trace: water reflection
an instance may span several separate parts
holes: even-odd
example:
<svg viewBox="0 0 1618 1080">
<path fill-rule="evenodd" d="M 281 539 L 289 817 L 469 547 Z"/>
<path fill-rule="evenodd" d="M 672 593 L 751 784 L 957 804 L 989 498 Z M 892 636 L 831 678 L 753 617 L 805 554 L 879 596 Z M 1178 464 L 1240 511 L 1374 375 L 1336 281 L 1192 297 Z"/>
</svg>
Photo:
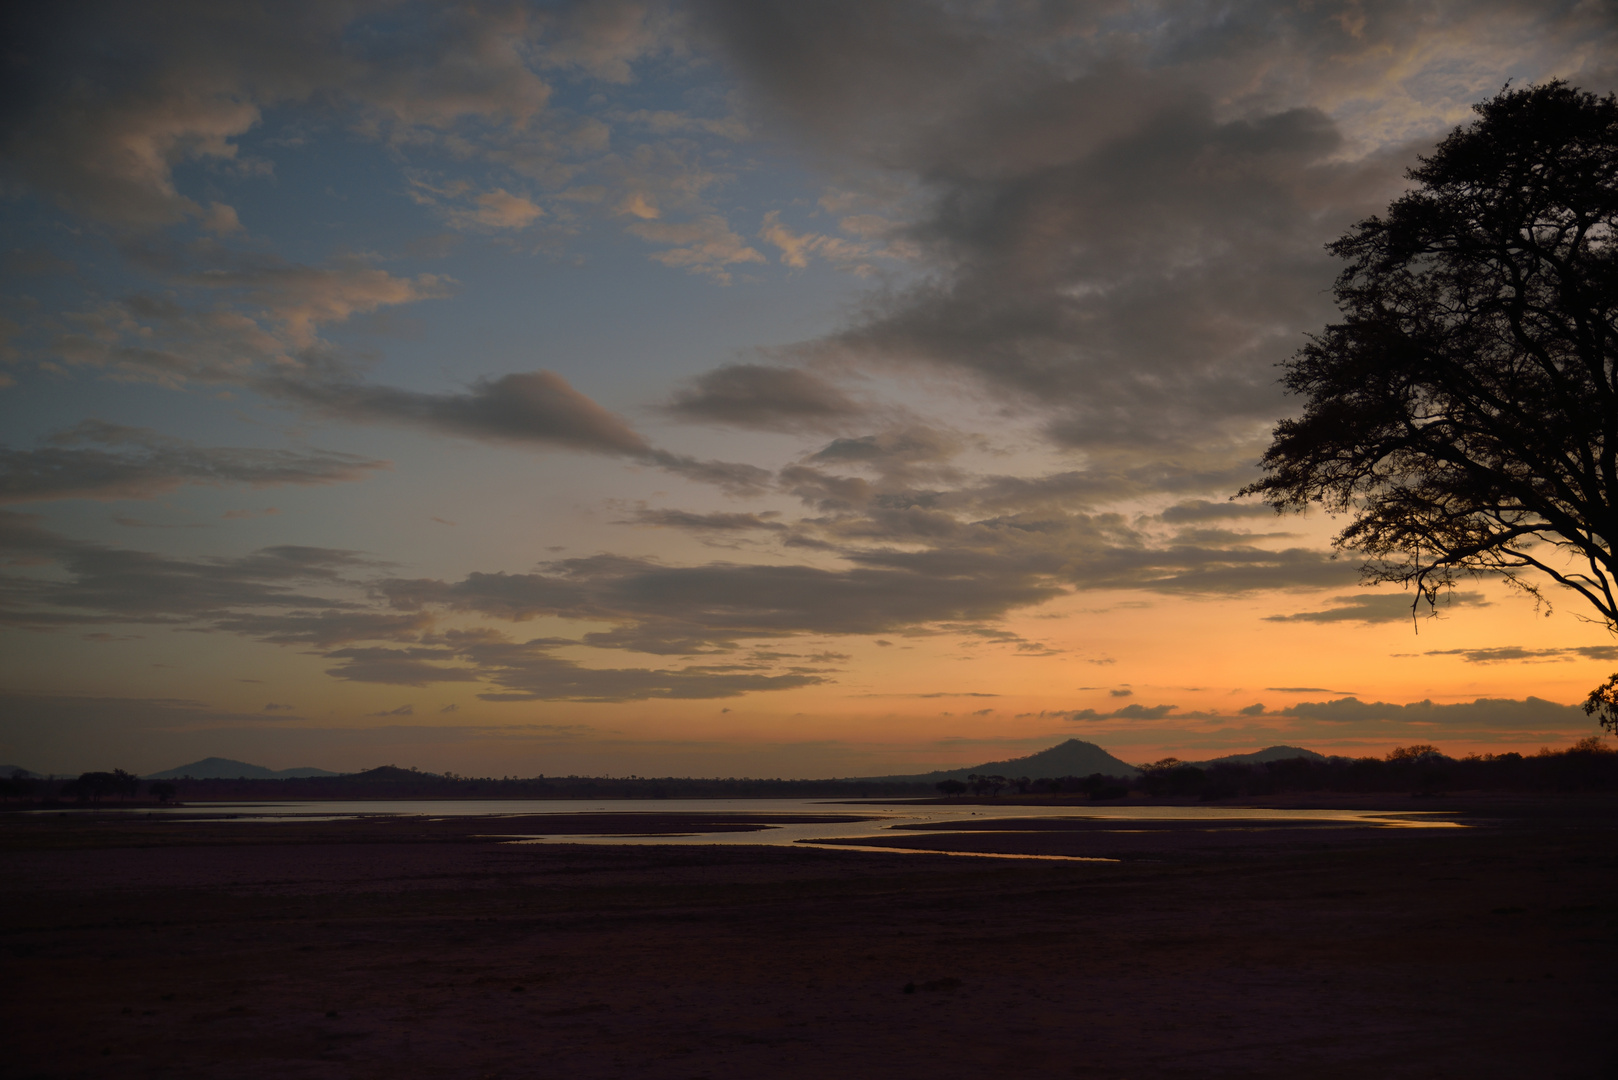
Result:
<svg viewBox="0 0 1618 1080">
<path fill-rule="evenodd" d="M 928 853 L 966 857 L 1111 862 L 1121 843 L 1148 850 L 1178 836 L 1177 844 L 1277 843 L 1307 841 L 1314 830 L 1463 828 L 1459 823 L 1435 811 L 1312 809 L 1111 804 L 987 805 L 782 799 L 715 799 L 707 800 L 433 800 L 221 803 L 126 811 L 196 820 L 267 824 L 407 817 L 439 822 L 479 817 L 492 823 L 486 838 L 512 844 L 658 845 L 796 846 L 890 853 Z M 1053 853 L 1082 841 L 1094 855 Z M 624 815 L 620 828 L 611 818 Z M 1268 834 L 1241 838 L 1238 833 Z"/>
</svg>

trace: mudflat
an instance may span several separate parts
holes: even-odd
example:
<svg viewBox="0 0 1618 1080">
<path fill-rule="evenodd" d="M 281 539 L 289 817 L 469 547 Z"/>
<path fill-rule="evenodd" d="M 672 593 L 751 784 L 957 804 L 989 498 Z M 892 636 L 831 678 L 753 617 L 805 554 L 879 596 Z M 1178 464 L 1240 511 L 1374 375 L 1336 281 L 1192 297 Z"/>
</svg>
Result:
<svg viewBox="0 0 1618 1080">
<path fill-rule="evenodd" d="M 0 819 L 0 1015 L 6 1016 L 5 1074 L 22 1077 L 215 1077 L 900 1078 L 982 1074 L 1060 1077 L 1589 1077 L 1618 1075 L 1618 802 L 1573 798 L 1430 801 L 1395 808 L 1446 810 L 1464 829 L 1202 827 L 1169 823 L 1128 829 L 1109 823 L 914 831 L 883 842 L 958 852 L 1063 854 L 1119 861 L 1079 862 L 804 847 L 506 844 L 509 835 L 560 832 L 555 821 L 465 818 L 256 823 L 9 814 Z M 649 836 L 693 831 L 693 819 L 665 813 L 614 816 L 614 831 Z M 699 832 L 759 827 L 746 813 L 704 817 Z"/>
</svg>

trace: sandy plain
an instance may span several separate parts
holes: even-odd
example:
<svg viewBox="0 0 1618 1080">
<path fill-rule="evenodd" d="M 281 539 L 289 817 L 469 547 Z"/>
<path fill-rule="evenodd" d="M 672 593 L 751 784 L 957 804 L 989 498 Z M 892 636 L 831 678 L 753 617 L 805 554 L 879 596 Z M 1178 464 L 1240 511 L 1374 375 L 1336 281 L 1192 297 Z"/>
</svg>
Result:
<svg viewBox="0 0 1618 1080">
<path fill-rule="evenodd" d="M 418 819 L 266 824 L 17 814 L 0 816 L 0 1009 L 7 1031 L 0 1073 L 25 1078 L 740 1078 L 1026 1076 L 1053 1077 L 1594 1077 L 1618 1075 L 1618 802 L 1568 798 L 1415 801 L 1392 809 L 1439 809 L 1472 827 L 1451 830 L 1045 826 L 943 833 L 919 828 L 889 842 L 910 847 L 1113 857 L 1117 863 L 1002 859 L 924 853 L 730 846 L 510 845 L 498 835 L 559 831 L 555 820 Z M 649 814 L 610 823 L 623 834 L 690 830 L 679 815 Z M 743 813 L 702 823 L 731 831 L 758 827 Z"/>
</svg>

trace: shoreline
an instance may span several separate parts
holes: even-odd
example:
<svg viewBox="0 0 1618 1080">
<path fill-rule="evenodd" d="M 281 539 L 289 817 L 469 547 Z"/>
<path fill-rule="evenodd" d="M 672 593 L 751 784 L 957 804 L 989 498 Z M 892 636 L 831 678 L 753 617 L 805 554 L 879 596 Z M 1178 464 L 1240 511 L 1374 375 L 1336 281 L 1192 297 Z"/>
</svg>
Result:
<svg viewBox="0 0 1618 1080">
<path fill-rule="evenodd" d="M 1610 1019 L 1610 972 L 1618 961 L 1618 822 L 1610 811 L 1555 797 L 1517 805 L 1468 830 L 1225 830 L 1166 827 L 1128 839 L 1143 857 L 1117 862 L 975 858 L 824 846 L 509 844 L 480 817 L 289 822 L 254 830 L 229 822 L 11 816 L 0 831 L 0 945 L 13 960 L 0 1003 L 12 1019 L 11 1066 L 29 1080 L 158 1075 L 179 1080 L 251 1075 L 313 1080 L 352 1075 L 611 1078 L 937 1076 L 940 1063 L 1078 1077 L 1391 1077 L 1601 1074 L 1618 1061 L 1618 1038 Z M 1085 840 L 1082 830 L 1050 830 L 1039 843 Z M 935 834 L 955 846 L 967 833 Z"/>
</svg>

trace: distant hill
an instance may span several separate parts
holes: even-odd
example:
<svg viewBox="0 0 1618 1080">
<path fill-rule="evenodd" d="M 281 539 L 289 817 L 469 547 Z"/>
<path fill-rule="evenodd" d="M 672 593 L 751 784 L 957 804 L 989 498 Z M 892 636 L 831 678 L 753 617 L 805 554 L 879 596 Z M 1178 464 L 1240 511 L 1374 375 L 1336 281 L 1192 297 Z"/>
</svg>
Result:
<svg viewBox="0 0 1618 1080">
<path fill-rule="evenodd" d="M 1198 766 L 1205 766 L 1222 763 L 1239 764 L 1257 764 L 1277 760 L 1300 758 L 1320 762 L 1330 760 L 1325 756 L 1306 749 L 1284 745 L 1274 745 L 1251 753 L 1229 755 L 1191 763 Z"/>
<path fill-rule="evenodd" d="M 334 777 L 342 774 L 317 768 L 306 767 L 275 770 L 234 760 L 215 757 L 210 757 L 192 763 L 148 775 L 145 779 L 167 780 L 188 777 L 199 779 L 276 779 L 314 777 Z"/>
<path fill-rule="evenodd" d="M 43 775 L 19 766 L 9 765 L 0 765 L 0 777 L 10 777 L 20 774 L 29 779 L 42 779 Z"/>
<path fill-rule="evenodd" d="M 860 778 L 873 781 L 931 783 L 952 779 L 963 780 L 970 774 L 1000 775 L 1013 778 L 1026 776 L 1033 779 L 1072 776 L 1082 777 L 1097 773 L 1120 777 L 1133 777 L 1139 773 L 1137 768 L 1115 757 L 1096 744 L 1076 739 L 1071 739 L 1056 746 L 1029 756 L 949 770 L 941 770 L 923 774 Z"/>
</svg>

